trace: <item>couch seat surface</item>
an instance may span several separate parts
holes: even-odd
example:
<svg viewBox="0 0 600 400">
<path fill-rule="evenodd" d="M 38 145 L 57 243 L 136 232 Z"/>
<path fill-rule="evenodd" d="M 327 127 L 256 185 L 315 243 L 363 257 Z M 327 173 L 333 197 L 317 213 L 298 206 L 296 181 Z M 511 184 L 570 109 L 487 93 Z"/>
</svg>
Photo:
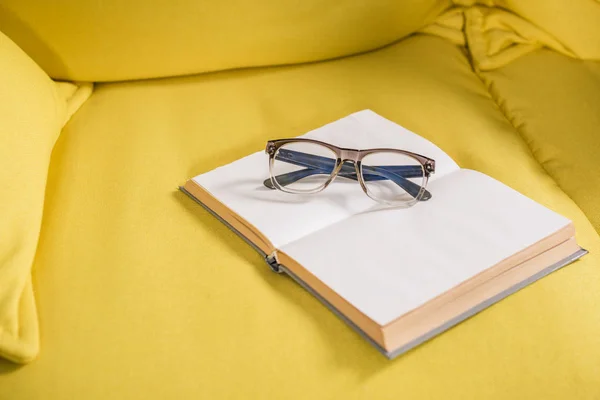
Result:
<svg viewBox="0 0 600 400">
<path fill-rule="evenodd" d="M 595 227 L 600 233 L 600 171 L 598 171 L 598 157 L 600 153 L 600 62 L 576 60 L 548 50 L 541 50 L 524 57 L 500 69 L 486 72 L 481 75 L 494 97 L 517 130 L 530 147 L 535 158 L 553 178 L 561 188 L 577 202 Z"/>
<path fill-rule="evenodd" d="M 600 268 L 600 240 L 591 223 L 563 188 L 561 177 L 539 164 L 528 143 L 505 115 L 482 80 L 473 72 L 463 50 L 438 37 L 415 35 L 379 51 L 322 63 L 233 71 L 169 79 L 101 84 L 63 131 L 52 156 L 41 237 L 34 267 L 34 286 L 40 319 L 41 352 L 37 361 L 22 367 L 0 360 L 0 399 L 230 399 L 264 399 L 533 398 L 600 398 Z M 592 252 L 582 260 L 555 273 L 393 361 L 388 361 L 316 300 L 288 278 L 271 273 L 260 256 L 213 217 L 175 189 L 188 178 L 263 148 L 267 139 L 293 136 L 367 107 L 439 144 L 463 167 L 477 169 L 496 178 L 575 221 L 579 242 Z M 513 79 L 527 80 L 524 72 Z"/>
</svg>

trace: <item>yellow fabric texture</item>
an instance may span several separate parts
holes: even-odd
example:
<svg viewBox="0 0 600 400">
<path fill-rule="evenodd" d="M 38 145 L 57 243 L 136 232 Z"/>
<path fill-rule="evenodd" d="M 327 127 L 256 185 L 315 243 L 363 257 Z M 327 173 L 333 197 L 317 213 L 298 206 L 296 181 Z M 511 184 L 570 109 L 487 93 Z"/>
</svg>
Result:
<svg viewBox="0 0 600 400">
<path fill-rule="evenodd" d="M 56 81 L 55 84 L 59 97 L 66 102 L 66 107 L 65 124 L 71 117 L 91 95 L 93 90 L 93 84 L 89 82 L 66 82 Z"/>
<path fill-rule="evenodd" d="M 479 6 L 466 1 L 462 4 L 469 7 L 453 7 L 440 14 L 432 23 L 424 27 L 419 31 L 442 37 L 458 45 L 467 46 L 474 68 L 484 71 L 500 68 L 525 55 L 543 48 L 549 48 L 555 51 L 573 58 L 585 58 L 572 50 L 548 32 L 519 15 L 509 10 L 496 7 Z M 581 39 L 585 42 L 597 42 L 600 46 L 600 1 L 597 5 L 597 17 L 598 34 L 594 37 Z"/>
<path fill-rule="evenodd" d="M 42 216 L 45 184 L 51 149 L 64 121 L 64 104 L 59 100 L 53 83 L 38 66 L 9 39 L 0 32 L 0 186 L 2 190 L 0 203 L 0 356 L 19 362 L 30 361 L 38 352 L 38 324 L 31 285 L 30 272 L 35 253 Z"/>
<path fill-rule="evenodd" d="M 591 60 L 600 60 L 600 0 L 462 0 L 451 0 L 455 6 L 481 9 L 481 6 L 494 8 L 489 27 L 501 31 L 516 28 L 516 43 L 523 44 L 523 40 L 529 40 L 535 43 L 542 37 L 550 42 L 559 43 L 562 48 L 579 58 Z M 506 12 L 519 16 L 522 20 L 517 22 L 512 18 L 507 16 Z M 490 32 L 490 37 L 502 34 L 501 32 Z M 521 51 L 525 50 L 519 45 Z"/>
<path fill-rule="evenodd" d="M 494 69 L 507 64 L 516 59 L 530 52 L 545 46 L 571 56 L 576 56 L 550 35 L 541 29 L 517 15 L 502 9 L 481 7 L 471 7 L 465 10 L 465 34 L 474 66 L 482 70 Z"/>
<path fill-rule="evenodd" d="M 176 6 L 166 0 L 158 2 L 105 0 L 100 2 L 63 0 L 44 2 L 37 0 L 4 0 L 0 6 L 0 27 L 54 78 L 81 81 L 113 81 L 182 75 L 245 67 L 288 64 L 315 61 L 349 55 L 374 49 L 400 39 L 425 26 L 429 29 L 444 29 L 436 32 L 455 42 L 466 30 L 476 66 L 484 70 L 496 68 L 543 46 L 573 57 L 600 61 L 600 0 L 453 0 L 358 0 L 284 2 L 273 0 L 243 1 L 239 0 L 211 1 L 182 0 Z M 458 30 L 434 24 L 429 26 L 436 16 L 452 6 L 453 28 L 460 14 L 455 11 L 463 8 L 467 23 Z"/>
<path fill-rule="evenodd" d="M 80 98 L 73 101 L 61 95 L 53 81 L 20 49 L 5 34 L 0 33 L 0 185 L 2 189 L 0 197 L 0 356 L 16 362 L 30 362 L 37 354 L 39 346 L 38 323 L 30 273 L 35 255 L 42 217 L 46 180 L 52 148 L 60 130 L 68 117 L 67 108 L 73 112 L 84 99 Z M 74 94 L 79 91 L 77 84 L 63 83 L 64 89 Z M 91 84 L 83 85 L 89 90 Z"/>
<path fill-rule="evenodd" d="M 158 1 L 132 0 L 75 1 L 3 0 L 0 5 L 0 27 L 55 79 L 83 81 L 112 81 L 181 75 L 253 66 L 298 63 L 338 57 L 374 49 L 405 37 L 430 21 L 450 3 L 445 0 L 338 0 L 334 1 L 308 0 L 299 1 L 257 0 L 252 1 L 236 0 L 213 1 L 205 0 Z"/>
<path fill-rule="evenodd" d="M 505 113 L 530 147 L 534 156 L 560 187 L 576 201 L 600 233 L 600 174 L 598 160 L 600 153 L 600 62 L 574 60 L 548 50 L 539 50 L 500 69 L 480 74 Z"/>
<path fill-rule="evenodd" d="M 5 399 L 291 399 L 555 399 L 600 397 L 600 314 L 596 311 L 600 300 L 600 238 L 584 214 L 538 163 L 527 146 L 473 71 L 462 49 L 434 36 L 415 35 L 387 48 L 360 56 L 308 65 L 224 72 L 190 77 L 100 85 L 63 130 L 52 156 L 41 236 L 33 273 L 41 320 L 42 350 L 37 361 L 20 368 L 0 361 L 0 398 Z M 367 107 L 436 142 L 464 167 L 479 169 L 575 221 L 579 242 L 591 252 L 585 258 L 541 280 L 394 361 L 387 360 L 308 293 L 286 277 L 272 273 L 258 254 L 235 234 L 175 188 L 188 178 L 263 148 L 267 138 L 295 136 L 347 114 Z"/>
<path fill-rule="evenodd" d="M 600 0 L 592 0 L 498 0 L 494 2 L 496 6 L 505 8 L 529 21 L 547 32 L 555 38 L 579 58 L 590 60 L 600 60 Z"/>
</svg>

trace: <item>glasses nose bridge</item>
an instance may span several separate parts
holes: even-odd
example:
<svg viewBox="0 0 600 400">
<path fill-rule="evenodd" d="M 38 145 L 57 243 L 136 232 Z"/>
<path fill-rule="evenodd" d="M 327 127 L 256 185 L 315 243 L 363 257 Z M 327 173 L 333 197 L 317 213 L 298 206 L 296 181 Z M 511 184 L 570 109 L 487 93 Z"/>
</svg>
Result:
<svg viewBox="0 0 600 400">
<path fill-rule="evenodd" d="M 341 153 L 340 158 L 341 156 L 342 161 L 351 161 L 355 163 L 358 161 L 359 153 L 359 151 L 355 149 L 349 149 L 343 148 L 342 150 L 341 148 Z"/>
</svg>

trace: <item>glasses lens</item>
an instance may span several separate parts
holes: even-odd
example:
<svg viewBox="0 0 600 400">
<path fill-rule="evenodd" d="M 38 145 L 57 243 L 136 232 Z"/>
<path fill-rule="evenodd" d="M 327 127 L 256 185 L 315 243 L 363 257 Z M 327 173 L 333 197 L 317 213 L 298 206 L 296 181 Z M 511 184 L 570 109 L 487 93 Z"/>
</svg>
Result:
<svg viewBox="0 0 600 400">
<path fill-rule="evenodd" d="M 401 205 L 411 205 L 418 201 L 424 192 L 425 176 L 424 170 L 420 162 L 416 159 L 410 156 L 397 152 L 383 152 L 372 153 L 366 156 L 362 159 L 361 168 L 363 179 L 369 196 L 378 201 L 390 204 Z"/>
<path fill-rule="evenodd" d="M 279 148 L 275 155 L 271 168 L 271 176 L 284 190 L 293 192 L 304 193 L 314 192 L 322 189 L 330 178 L 335 168 L 337 156 L 333 151 L 324 146 L 308 142 L 302 142 L 300 141 L 287 143 Z"/>
</svg>

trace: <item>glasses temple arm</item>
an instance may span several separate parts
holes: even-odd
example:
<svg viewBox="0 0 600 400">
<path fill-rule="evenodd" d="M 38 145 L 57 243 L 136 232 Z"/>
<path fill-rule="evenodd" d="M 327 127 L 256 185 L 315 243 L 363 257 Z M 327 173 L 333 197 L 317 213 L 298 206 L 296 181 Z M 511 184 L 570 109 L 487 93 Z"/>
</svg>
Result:
<svg viewBox="0 0 600 400">
<path fill-rule="evenodd" d="M 431 193 L 422 187 L 422 186 L 410 181 L 404 177 L 389 170 L 385 167 L 371 166 L 362 166 L 363 178 L 366 181 L 388 179 L 395 183 L 403 189 L 414 198 L 417 198 L 422 201 L 428 200 L 432 197 Z M 421 170 L 420 176 L 422 176 L 422 172 Z"/>
<path fill-rule="evenodd" d="M 286 186 L 300 180 L 313 175 L 317 175 L 321 174 L 325 175 L 329 175 L 330 173 L 324 170 L 313 168 L 307 168 L 279 175 L 275 177 L 277 181 L 280 186 Z M 271 178 L 264 180 L 263 184 L 268 188 L 271 189 L 275 189 Z"/>
</svg>

